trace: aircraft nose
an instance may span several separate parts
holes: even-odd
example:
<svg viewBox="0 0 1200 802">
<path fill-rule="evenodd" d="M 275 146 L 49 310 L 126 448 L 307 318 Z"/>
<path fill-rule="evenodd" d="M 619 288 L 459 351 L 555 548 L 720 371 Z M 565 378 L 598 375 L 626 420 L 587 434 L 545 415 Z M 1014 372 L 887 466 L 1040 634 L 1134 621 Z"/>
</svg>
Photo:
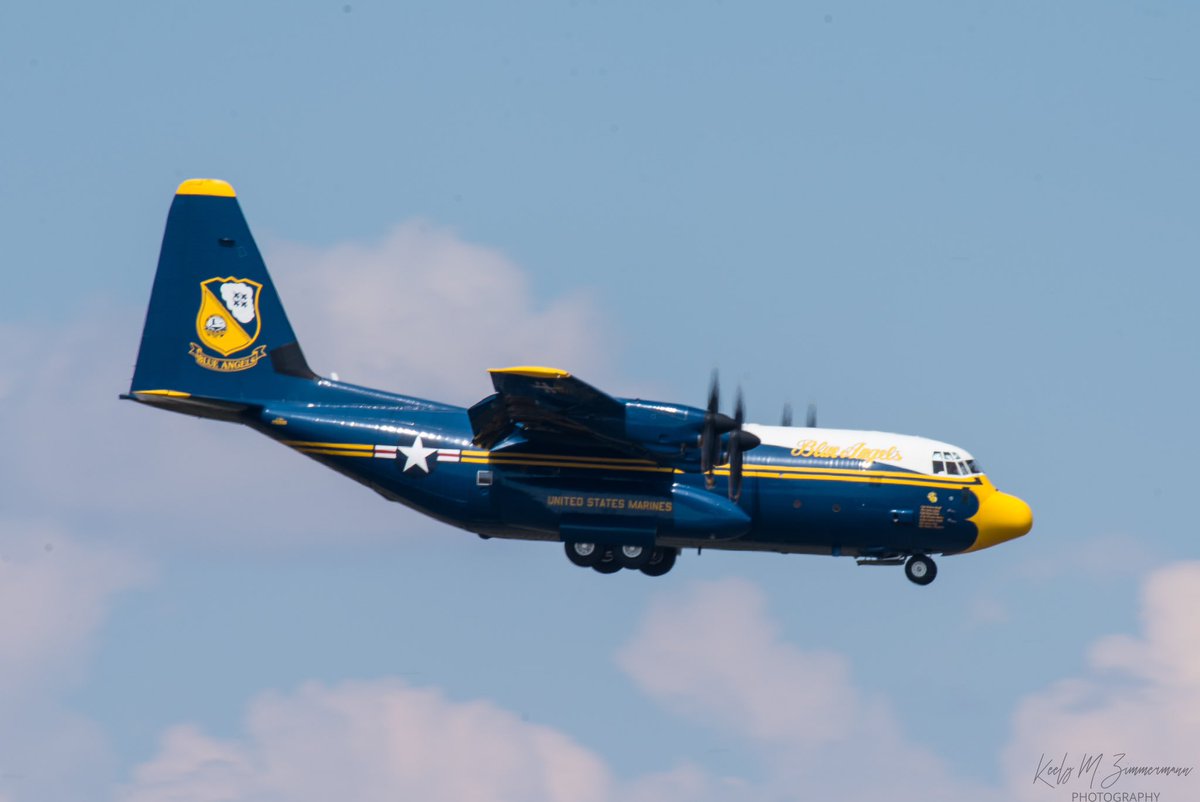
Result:
<svg viewBox="0 0 1200 802">
<path fill-rule="evenodd" d="M 1031 530 L 1033 522 L 1031 507 L 1018 497 L 1001 492 L 996 492 L 984 499 L 978 512 L 971 520 L 976 524 L 978 531 L 975 545 L 970 550 L 987 548 L 1024 535 Z"/>
</svg>

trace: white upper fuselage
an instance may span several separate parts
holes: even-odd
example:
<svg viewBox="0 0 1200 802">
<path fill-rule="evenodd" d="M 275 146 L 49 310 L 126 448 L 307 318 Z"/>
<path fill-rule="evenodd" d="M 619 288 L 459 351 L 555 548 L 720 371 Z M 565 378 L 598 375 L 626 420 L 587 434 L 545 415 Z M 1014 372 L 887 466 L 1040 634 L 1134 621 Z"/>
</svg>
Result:
<svg viewBox="0 0 1200 802">
<path fill-rule="evenodd" d="M 921 437 L 874 431 L 746 424 L 744 430 L 760 438 L 762 445 L 788 449 L 791 456 L 801 458 L 858 461 L 863 468 L 889 466 L 930 475 L 978 473 L 973 456 L 965 449 L 943 442 Z M 755 462 L 757 457 L 766 456 L 766 452 L 749 451 L 746 458 L 748 462 Z M 955 463 L 949 469 L 946 463 Z"/>
</svg>

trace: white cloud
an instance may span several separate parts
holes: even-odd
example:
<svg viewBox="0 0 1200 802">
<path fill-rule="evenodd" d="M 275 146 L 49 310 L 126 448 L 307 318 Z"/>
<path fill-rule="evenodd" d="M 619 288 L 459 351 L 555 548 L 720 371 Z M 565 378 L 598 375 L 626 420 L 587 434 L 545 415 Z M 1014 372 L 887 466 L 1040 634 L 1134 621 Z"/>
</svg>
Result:
<svg viewBox="0 0 1200 802">
<path fill-rule="evenodd" d="M 773 800 L 801 786 L 809 796 L 846 799 L 949 800 L 992 798 L 988 790 L 956 779 L 941 758 L 906 738 L 886 700 L 870 695 L 854 685 L 846 657 L 826 650 L 804 650 L 782 640 L 766 609 L 765 597 L 755 585 L 738 579 L 692 584 L 686 593 L 662 597 L 654 604 L 634 637 L 618 654 L 618 663 L 649 696 L 681 715 L 751 740 L 767 767 L 766 776 L 754 793 Z"/>
<path fill-rule="evenodd" d="M 128 387 L 145 308 L 100 302 L 72 320 L 0 326 L 0 436 L 5 442 L 0 504 L 7 518 L 0 522 L 0 798 L 50 800 L 80 798 L 80 790 L 101 788 L 112 769 L 104 732 L 60 701 L 87 674 L 87 652 L 116 594 L 146 578 L 146 564 L 112 548 L 85 545 L 78 531 L 145 549 L 186 542 L 200 549 L 247 548 L 328 539 L 394 538 L 405 530 L 441 528 L 242 428 L 144 409 L 115 397 Z M 568 299 L 537 308 L 522 271 L 486 249 L 462 244 L 442 230 L 424 238 L 417 229 L 401 227 L 410 234 L 388 239 L 383 249 L 348 247 L 368 262 L 345 267 L 357 283 L 345 293 L 319 293 L 312 298 L 315 340 L 367 358 L 380 374 L 403 378 L 413 358 L 425 366 L 431 389 L 454 389 L 471 401 L 487 392 L 487 376 L 480 371 L 466 383 L 465 349 L 478 346 L 481 360 L 528 351 L 530 360 L 546 357 L 594 365 L 588 350 L 595 319 L 587 302 Z M 430 334 L 436 308 L 396 346 L 391 334 L 405 328 L 385 305 L 369 303 L 410 280 L 395 274 L 393 256 L 407 262 L 413 247 L 426 256 L 410 275 L 421 295 L 467 321 L 443 337 Z M 250 513 L 235 527 L 213 526 L 209 510 L 217 500 L 233 500 Z M 317 288 L 325 254 L 307 251 Z M 508 324 L 496 317 L 493 305 L 513 314 Z M 411 360 L 391 365 L 387 359 L 404 354 Z M 346 247 L 327 257 L 339 261 Z"/>
<path fill-rule="evenodd" d="M 307 684 L 292 694 L 265 694 L 250 704 L 244 737 L 236 742 L 213 739 L 189 727 L 176 727 L 165 735 L 158 757 L 137 769 L 132 782 L 118 797 L 125 802 L 212 800 L 281 800 L 323 802 L 332 799 L 390 802 L 397 800 L 509 800 L 581 802 L 608 799 L 613 781 L 602 761 L 571 739 L 550 728 L 527 722 L 487 701 L 453 702 L 435 690 L 415 688 L 396 680 L 329 685 Z"/>
<path fill-rule="evenodd" d="M 1200 791 L 1200 616 L 1200 562 L 1177 563 L 1152 573 L 1144 582 L 1141 611 L 1142 631 L 1141 636 L 1113 635 L 1098 640 L 1089 651 L 1087 671 L 1081 676 L 1066 678 L 1022 700 L 1015 713 L 1013 737 L 1003 756 L 1014 799 L 1045 799 L 1049 789 L 1032 781 L 1043 754 L 1057 761 L 1066 754 L 1068 765 L 1077 765 L 1085 753 L 1105 755 L 1101 775 L 1111 774 L 1115 754 L 1126 753 L 1125 765 L 1160 765 L 1195 766 L 1189 778 L 1121 778 L 1111 790 L 1143 790 L 1194 796 Z M 1085 790 L 1076 770 L 1067 790 Z"/>
<path fill-rule="evenodd" d="M 53 526 L 35 522 L 0 520 L 0 702 L 26 696 L 30 690 L 77 676 L 79 659 L 106 615 L 113 595 L 146 580 L 148 570 L 142 561 L 115 551 L 88 546 Z"/>
<path fill-rule="evenodd" d="M 15 379 L 1 400 L 0 435 L 6 445 L 6 472 L 0 486 L 0 505 L 9 515 L 37 519 L 49 516 L 75 530 L 102 531 L 111 539 L 161 545 L 188 543 L 206 548 L 283 543 L 291 545 L 353 533 L 358 538 L 380 537 L 405 512 L 246 428 L 149 409 L 116 397 L 127 390 L 143 311 L 107 305 L 89 309 L 78 321 L 19 336 L 0 336 L 0 362 Z M 204 508 L 211 500 L 235 500 L 245 509 L 239 528 L 216 524 Z"/>
<path fill-rule="evenodd" d="M 451 231 L 419 220 L 398 225 L 377 243 L 341 245 L 319 250 L 280 242 L 268 248 L 267 260 L 298 337 L 316 371 L 338 373 L 343 380 L 468 405 L 492 392 L 485 369 L 516 364 L 543 364 L 561 367 L 600 383 L 606 376 L 613 336 L 586 295 L 576 294 L 540 303 L 525 272 L 498 251 L 462 240 Z"/>
<path fill-rule="evenodd" d="M 104 734 L 95 723 L 63 706 L 62 697 L 85 678 L 88 654 L 118 593 L 146 581 L 150 573 L 142 561 L 107 547 L 90 546 L 52 526 L 31 522 L 4 520 L 0 522 L 0 798 L 45 802 L 77 799 L 116 773 Z"/>
<path fill-rule="evenodd" d="M 130 781 L 116 791 L 117 802 L 250 802 L 326 802 L 330 799 L 389 802 L 412 799 L 424 802 L 482 802 L 516 800 L 523 802 L 698 802 L 724 800 L 748 786 L 735 780 L 716 780 L 695 765 L 685 764 L 625 781 L 618 780 L 603 759 L 568 736 L 548 726 L 531 723 L 487 700 L 453 701 L 436 689 L 415 687 L 398 679 L 333 684 L 309 683 L 288 694 L 268 692 L 251 701 L 240 737 L 228 740 L 214 738 L 189 725 L 174 726 L 163 735 L 157 756 L 136 768 Z"/>
<path fill-rule="evenodd" d="M 54 325 L 14 327 L 0 325 L 0 431 L 8 450 L 0 506 L 33 516 L 46 509 L 106 526 L 118 537 L 217 548 L 356 540 L 394 541 L 399 533 L 442 528 L 245 428 L 147 409 L 115 397 L 128 389 L 145 309 L 109 303 L 86 310 L 78 319 Z M 608 339 L 591 304 L 579 296 L 538 303 L 522 270 L 493 250 L 463 242 L 444 229 L 407 222 L 376 245 L 343 245 L 322 251 L 281 243 L 270 256 L 300 340 L 315 365 L 353 381 L 470 405 L 492 391 L 485 367 L 521 362 L 548 362 L 594 369 L 604 364 L 600 344 Z M 212 526 L 198 500 L 234 500 L 247 512 L 242 527 Z"/>
<path fill-rule="evenodd" d="M 1102 582 L 1124 577 L 1131 578 L 1141 577 L 1163 561 L 1153 553 L 1153 544 L 1148 543 L 1146 537 L 1133 534 L 1071 532 L 1046 543 L 1033 555 L 1028 556 L 1016 569 L 1022 579 L 1046 583 L 1058 581 L 1065 576 L 1086 578 Z"/>
<path fill-rule="evenodd" d="M 966 627 L 973 629 L 990 627 L 994 625 L 1007 623 L 1010 619 L 1010 614 L 1007 606 L 997 598 L 987 595 L 979 595 L 968 602 L 966 612 Z"/>
<path fill-rule="evenodd" d="M 677 712 L 701 718 L 718 727 L 731 727 L 759 741 L 826 742 L 846 739 L 852 720 L 859 715 L 859 699 L 850 684 L 848 660 L 831 651 L 802 651 L 782 641 L 767 614 L 763 595 L 754 585 L 737 579 L 696 585 L 687 596 L 662 598 L 654 605 L 634 639 L 621 650 L 617 661 L 644 691 Z"/>
<path fill-rule="evenodd" d="M 799 788 L 807 796 L 850 800 L 1052 800 L 1051 791 L 1030 785 L 1040 753 L 1125 751 L 1139 763 L 1187 765 L 1200 738 L 1200 632 L 1192 616 L 1200 586 L 1200 563 L 1176 565 L 1152 575 L 1145 585 L 1143 638 L 1111 637 L 1099 641 L 1091 652 L 1091 675 L 1063 681 L 1022 701 L 999 788 L 961 779 L 941 756 L 914 742 L 897 721 L 888 702 L 854 685 L 848 660 L 835 652 L 802 649 L 782 639 L 756 586 L 739 580 L 691 584 L 686 590 L 659 597 L 616 660 L 654 701 L 742 742 L 761 761 L 761 773 L 743 764 L 736 777 L 719 777 L 693 764 L 621 782 L 601 758 L 562 732 L 525 721 L 487 701 L 456 702 L 433 689 L 416 688 L 397 680 L 304 686 L 292 694 L 267 693 L 252 701 L 241 736 L 219 740 L 186 725 L 169 729 L 155 758 L 138 768 L 119 796 L 121 802 L 225 800 L 323 800 L 332 795 L 362 800 L 441 799 L 766 800 L 793 798 Z M 1194 791 L 1196 779 L 1156 780 L 1152 790 Z"/>
</svg>

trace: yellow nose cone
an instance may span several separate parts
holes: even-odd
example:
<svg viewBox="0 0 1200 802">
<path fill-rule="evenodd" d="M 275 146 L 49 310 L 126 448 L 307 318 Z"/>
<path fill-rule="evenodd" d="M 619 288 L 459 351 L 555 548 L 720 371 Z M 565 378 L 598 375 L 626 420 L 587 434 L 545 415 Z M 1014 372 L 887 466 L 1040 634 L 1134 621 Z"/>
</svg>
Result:
<svg viewBox="0 0 1200 802">
<path fill-rule="evenodd" d="M 1024 535 L 1032 528 L 1033 518 L 1031 509 L 1027 503 L 1017 497 L 1001 492 L 994 492 L 983 499 L 979 511 L 970 520 L 976 525 L 978 532 L 975 544 L 968 551 L 974 551 L 990 547 Z"/>
</svg>

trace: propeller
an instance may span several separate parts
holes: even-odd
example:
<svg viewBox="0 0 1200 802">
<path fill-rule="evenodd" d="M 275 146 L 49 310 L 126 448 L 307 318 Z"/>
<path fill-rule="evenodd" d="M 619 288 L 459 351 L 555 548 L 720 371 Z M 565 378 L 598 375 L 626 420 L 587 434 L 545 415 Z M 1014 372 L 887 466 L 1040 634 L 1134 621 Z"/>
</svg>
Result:
<svg viewBox="0 0 1200 802">
<path fill-rule="evenodd" d="M 811 428 L 817 427 L 817 409 L 815 403 L 810 403 L 807 408 L 805 426 Z M 793 426 L 793 409 L 791 403 L 785 403 L 783 409 L 781 417 L 781 425 L 787 427 Z"/>
<path fill-rule="evenodd" d="M 743 430 L 744 417 L 744 398 L 739 387 L 736 401 L 733 421 L 735 426 L 729 437 L 728 458 L 730 469 L 730 477 L 728 494 L 731 501 L 737 502 L 741 495 L 744 462 L 743 458 L 744 452 L 752 449 L 760 445 L 761 441 L 757 436 Z"/>
<path fill-rule="evenodd" d="M 719 412 L 719 382 L 717 373 L 714 369 L 710 383 L 708 402 L 703 426 L 699 441 L 701 469 L 705 476 L 706 487 L 711 490 L 715 483 L 713 471 L 720 457 L 720 436 L 733 428 L 734 422 L 727 416 Z"/>
<path fill-rule="evenodd" d="M 715 370 L 711 380 L 705 417 L 699 440 L 701 470 L 705 477 L 706 488 L 711 489 L 715 486 L 714 470 L 722 455 L 722 435 L 729 434 L 725 447 L 730 472 L 728 495 L 731 500 L 736 501 L 740 498 L 745 452 L 758 446 L 761 441 L 757 436 L 743 430 L 745 412 L 742 391 L 738 389 L 734 418 L 719 412 L 720 397 L 718 376 Z"/>
</svg>

